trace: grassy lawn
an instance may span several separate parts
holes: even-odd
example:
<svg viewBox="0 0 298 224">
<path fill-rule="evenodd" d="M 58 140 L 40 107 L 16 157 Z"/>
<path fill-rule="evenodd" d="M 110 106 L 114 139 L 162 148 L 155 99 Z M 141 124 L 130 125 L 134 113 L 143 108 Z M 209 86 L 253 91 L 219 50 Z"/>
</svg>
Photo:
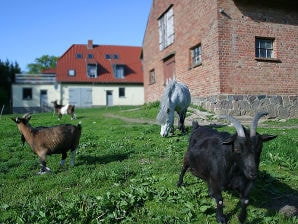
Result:
<svg viewBox="0 0 298 224">
<path fill-rule="evenodd" d="M 17 115 L 5 115 L 0 118 L 0 223 L 149 223 L 215 223 L 215 203 L 208 197 L 207 187 L 205 183 L 197 179 L 188 172 L 185 177 L 185 185 L 181 188 L 176 187 L 182 164 L 183 156 L 188 145 L 189 133 L 181 136 L 178 130 L 173 137 L 161 138 L 159 134 L 161 127 L 153 123 L 158 110 L 158 105 L 152 104 L 140 108 L 132 107 L 120 107 L 81 109 L 76 110 L 78 120 L 71 121 L 69 116 L 63 116 L 60 121 L 50 113 L 33 114 L 30 123 L 33 127 L 38 126 L 48 126 L 65 123 L 77 124 L 80 120 L 83 128 L 79 149 L 78 147 L 75 167 L 69 167 L 69 156 L 64 168 L 59 167 L 61 155 L 47 156 L 47 166 L 51 168 L 52 173 L 43 175 L 36 175 L 40 168 L 38 158 L 31 150 L 28 144 L 21 145 L 20 135 L 14 122 L 9 118 Z M 294 119 L 286 123 L 274 122 L 269 122 L 263 127 L 258 128 L 258 132 L 279 135 L 276 139 L 264 144 L 260 167 L 260 174 L 255 187 L 251 194 L 251 203 L 248 209 L 247 223 L 298 223 L 297 216 L 288 218 L 277 211 L 285 205 L 297 205 L 298 201 L 298 128 L 288 128 L 288 126 L 297 124 L 298 120 Z M 229 223 L 238 223 L 237 216 L 239 212 L 238 195 L 231 192 L 224 193 L 225 213 L 229 218 Z M 233 128 L 225 127 L 223 129 L 234 132 Z"/>
</svg>

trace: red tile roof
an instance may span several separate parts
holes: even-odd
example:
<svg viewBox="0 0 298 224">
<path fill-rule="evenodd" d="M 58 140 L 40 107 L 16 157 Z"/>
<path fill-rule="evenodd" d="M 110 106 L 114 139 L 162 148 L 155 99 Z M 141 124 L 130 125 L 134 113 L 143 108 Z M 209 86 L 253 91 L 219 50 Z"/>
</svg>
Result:
<svg viewBox="0 0 298 224">
<path fill-rule="evenodd" d="M 57 62 L 56 73 L 56 77 L 58 82 L 81 82 L 104 83 L 136 83 L 143 84 L 143 77 L 142 64 L 140 58 L 141 51 L 141 47 L 127 46 L 101 45 L 95 45 L 94 44 L 92 48 L 88 48 L 88 44 L 74 44 L 59 58 Z M 112 64 L 120 64 L 125 65 L 125 78 L 115 78 L 113 74 Z M 97 78 L 92 78 L 88 77 L 87 72 L 87 63 L 97 63 Z M 68 76 L 68 69 L 75 69 L 75 76 Z M 82 58 L 76 58 L 77 53 L 82 54 Z M 93 54 L 93 58 L 88 60 L 88 54 Z M 106 59 L 107 54 L 111 56 L 111 59 Z M 114 55 L 118 55 L 118 59 L 114 59 Z M 90 41 L 87 42 L 90 44 Z"/>
</svg>

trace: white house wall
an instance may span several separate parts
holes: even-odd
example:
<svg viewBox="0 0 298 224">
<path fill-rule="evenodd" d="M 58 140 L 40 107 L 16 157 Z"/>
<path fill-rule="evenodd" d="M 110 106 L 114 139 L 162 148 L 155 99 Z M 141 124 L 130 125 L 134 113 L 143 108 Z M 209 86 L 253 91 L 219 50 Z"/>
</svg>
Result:
<svg viewBox="0 0 298 224">
<path fill-rule="evenodd" d="M 45 108 L 41 108 L 40 101 L 40 94 L 41 90 L 46 90 L 48 99 L 47 106 L 48 106 L 47 111 L 51 110 L 53 105 L 51 102 L 55 100 L 64 105 L 69 103 L 69 89 L 80 88 L 92 88 L 92 101 L 92 107 L 101 106 L 107 106 L 107 101 L 106 97 L 107 91 L 111 91 L 113 96 L 113 106 L 122 105 L 140 105 L 144 104 L 144 90 L 143 86 L 131 85 L 95 85 L 97 84 L 89 85 L 81 85 L 51 84 L 12 84 L 13 100 L 13 112 L 16 113 L 33 112 L 37 112 L 46 111 Z M 32 88 L 32 100 L 27 100 L 23 99 L 23 88 Z M 125 97 L 119 97 L 119 88 L 125 88 Z"/>
<path fill-rule="evenodd" d="M 51 102 L 55 100 L 60 98 L 60 91 L 59 86 L 55 86 L 54 84 L 42 84 L 38 85 L 34 84 L 14 84 L 12 85 L 12 89 L 13 101 L 12 99 L 13 108 L 39 108 L 41 107 L 40 102 L 40 94 L 41 90 L 46 90 L 47 92 L 47 96 L 48 98 L 46 107 L 47 106 L 52 107 L 53 104 Z M 32 99 L 29 100 L 23 99 L 23 89 L 26 88 L 31 88 L 32 90 Z"/>
<path fill-rule="evenodd" d="M 62 96 L 63 96 L 62 100 L 62 104 L 66 104 L 69 103 L 69 89 L 78 88 L 92 88 L 92 106 L 105 106 L 107 105 L 106 98 L 107 91 L 112 91 L 113 97 L 113 105 L 117 106 L 118 105 L 140 105 L 144 104 L 144 86 L 128 85 L 95 85 L 97 84 L 89 85 L 84 85 L 62 84 L 61 88 Z M 119 88 L 122 88 L 121 87 L 125 88 L 125 97 L 119 97 Z"/>
</svg>

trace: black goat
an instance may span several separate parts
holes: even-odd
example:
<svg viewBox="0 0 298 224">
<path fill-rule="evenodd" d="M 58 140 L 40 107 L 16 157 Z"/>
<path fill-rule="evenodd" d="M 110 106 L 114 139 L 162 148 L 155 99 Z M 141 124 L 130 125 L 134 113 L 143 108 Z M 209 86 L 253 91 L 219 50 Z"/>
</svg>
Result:
<svg viewBox="0 0 298 224">
<path fill-rule="evenodd" d="M 241 212 L 238 219 L 241 223 L 245 221 L 247 214 L 246 209 L 249 202 L 249 194 L 258 173 L 258 169 L 263 142 L 271 140 L 277 137 L 272 135 L 259 135 L 256 131 L 258 120 L 263 116 L 268 114 L 265 112 L 261 112 L 256 114 L 251 125 L 250 132 L 241 125 L 240 122 L 231 116 L 223 116 L 233 124 L 238 132 L 232 135 L 226 132 L 220 132 L 209 127 L 199 126 L 197 122 L 193 122 L 192 132 L 190 137 L 188 149 L 184 157 L 184 163 L 177 186 L 180 187 L 182 184 L 184 175 L 188 168 L 189 168 L 193 175 L 202 179 L 207 182 L 209 193 L 211 197 L 215 198 L 217 206 L 216 217 L 218 222 L 227 223 L 226 218 L 223 213 L 223 205 L 222 190 L 230 189 L 239 191 L 240 195 L 241 208 Z"/>
</svg>

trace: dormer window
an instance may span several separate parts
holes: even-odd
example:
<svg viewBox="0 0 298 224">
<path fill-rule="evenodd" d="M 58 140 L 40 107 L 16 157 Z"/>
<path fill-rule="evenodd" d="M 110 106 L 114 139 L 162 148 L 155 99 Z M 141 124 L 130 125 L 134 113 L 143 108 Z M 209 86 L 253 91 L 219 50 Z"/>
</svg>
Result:
<svg viewBox="0 0 298 224">
<path fill-rule="evenodd" d="M 83 57 L 82 53 L 77 53 L 76 55 L 76 59 L 82 59 Z"/>
<path fill-rule="evenodd" d="M 121 64 L 114 64 L 112 65 L 113 71 L 113 73 L 115 78 L 124 79 L 125 73 L 125 66 Z"/>
<path fill-rule="evenodd" d="M 93 59 L 94 57 L 94 55 L 93 54 L 89 54 L 87 55 L 88 59 Z"/>
<path fill-rule="evenodd" d="M 105 57 L 105 59 L 111 59 L 111 55 L 110 54 L 106 54 Z"/>
<path fill-rule="evenodd" d="M 87 74 L 89 78 L 96 78 L 98 77 L 97 72 L 97 64 L 88 64 L 87 67 Z"/>
<path fill-rule="evenodd" d="M 69 69 L 68 72 L 68 76 L 75 76 L 75 70 L 73 69 Z"/>
<path fill-rule="evenodd" d="M 113 57 L 113 59 L 119 59 L 119 55 L 118 54 L 114 54 Z"/>
</svg>

